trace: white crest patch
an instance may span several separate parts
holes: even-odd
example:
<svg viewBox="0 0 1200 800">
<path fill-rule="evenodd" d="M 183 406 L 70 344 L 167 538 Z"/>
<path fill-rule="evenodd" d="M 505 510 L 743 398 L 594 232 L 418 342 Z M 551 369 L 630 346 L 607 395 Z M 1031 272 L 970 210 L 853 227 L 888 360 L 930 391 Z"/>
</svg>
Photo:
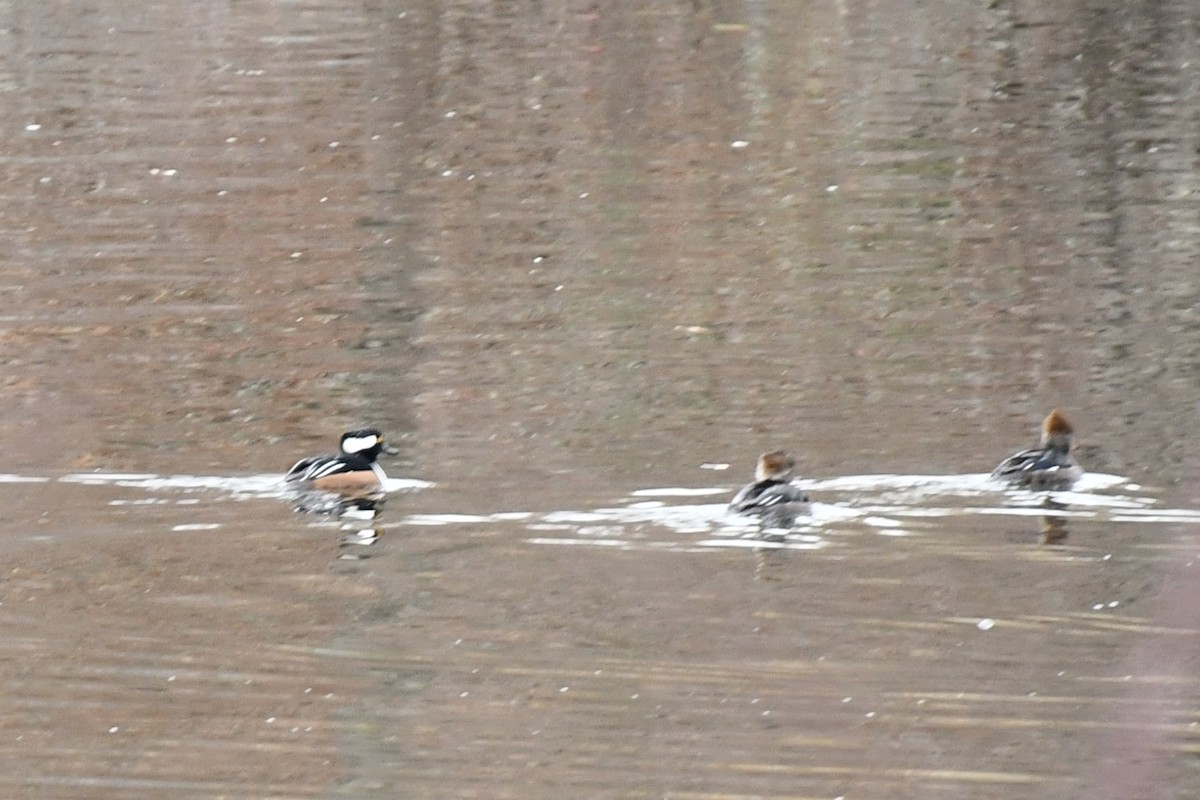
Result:
<svg viewBox="0 0 1200 800">
<path fill-rule="evenodd" d="M 370 449 L 376 445 L 379 441 L 379 437 L 374 435 L 362 437 L 353 437 L 345 439 L 342 445 L 343 451 L 350 454 L 356 454 Z"/>
</svg>

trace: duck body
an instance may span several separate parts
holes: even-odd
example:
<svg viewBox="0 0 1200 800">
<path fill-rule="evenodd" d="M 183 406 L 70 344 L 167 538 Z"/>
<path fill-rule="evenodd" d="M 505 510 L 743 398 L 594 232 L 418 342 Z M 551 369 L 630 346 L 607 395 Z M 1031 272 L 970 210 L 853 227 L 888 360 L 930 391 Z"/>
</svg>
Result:
<svg viewBox="0 0 1200 800">
<path fill-rule="evenodd" d="M 1069 488 L 1081 477 L 1084 471 L 1071 455 L 1074 428 L 1056 408 L 1044 419 L 1039 446 L 1016 453 L 1002 461 L 991 473 L 992 478 L 1016 487 L 1038 490 L 1060 490 Z"/>
<path fill-rule="evenodd" d="M 395 452 L 386 447 L 381 433 L 372 427 L 345 432 L 340 439 L 341 453 L 315 456 L 299 460 L 284 476 L 285 482 L 297 484 L 309 488 L 342 493 L 357 493 L 381 490 L 387 476 L 376 460 L 382 452 Z"/>
<path fill-rule="evenodd" d="M 792 457 L 781 451 L 774 451 L 760 456 L 756 470 L 755 481 L 742 488 L 729 503 L 729 511 L 738 515 L 759 517 L 765 527 L 791 527 L 798 516 L 810 514 L 811 508 L 808 495 L 792 482 L 795 463 Z"/>
</svg>

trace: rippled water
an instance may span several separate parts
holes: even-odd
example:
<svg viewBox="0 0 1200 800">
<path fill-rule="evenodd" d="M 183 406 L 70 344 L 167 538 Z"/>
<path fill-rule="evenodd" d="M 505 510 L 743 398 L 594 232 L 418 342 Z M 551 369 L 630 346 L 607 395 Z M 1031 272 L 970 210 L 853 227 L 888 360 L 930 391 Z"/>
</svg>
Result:
<svg viewBox="0 0 1200 800">
<path fill-rule="evenodd" d="M 1197 322 L 1193 7 L 1177 2 L 1061 6 L 666 2 L 661 4 L 253 3 L 0 4 L 0 75 L 9 145 L 0 179 L 0 441 L 0 632 L 0 794 L 17 797 L 459 797 L 522 798 L 1191 797 L 1197 784 L 1197 514 Z M 385 504 L 369 509 L 288 493 L 277 475 L 361 423 L 378 425 L 399 448 Z M 724 512 L 759 452 L 783 446 L 796 454 L 815 512 L 790 532 L 765 534 Z M 992 486 L 984 471 L 1035 439 L 1039 420 L 1056 405 L 1074 421 L 1085 481 L 1051 497 Z"/>
</svg>

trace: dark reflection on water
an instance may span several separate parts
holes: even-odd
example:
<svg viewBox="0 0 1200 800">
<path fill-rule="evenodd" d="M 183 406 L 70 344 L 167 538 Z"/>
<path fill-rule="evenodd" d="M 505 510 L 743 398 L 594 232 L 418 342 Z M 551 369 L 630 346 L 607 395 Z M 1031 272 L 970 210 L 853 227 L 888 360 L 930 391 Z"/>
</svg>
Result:
<svg viewBox="0 0 1200 800">
<path fill-rule="evenodd" d="M 656 4 L 252 3 L 8 4 L 0 7 L 0 76 L 10 148 L 0 178 L 0 364 L 4 474 L 35 480 L 0 482 L 3 780 L 11 796 L 228 796 L 1021 797 L 1191 796 L 1195 785 L 1197 630 L 1195 590 L 1197 323 L 1193 5 L 1181 2 L 1065 6 L 672 2 Z M 379 426 L 405 451 L 393 472 L 433 481 L 369 520 L 290 513 L 287 499 L 231 478 L 274 473 L 359 422 Z M 1024 442 L 1051 406 L 1071 414 L 1085 468 L 1126 482 L 1070 496 L 971 495 L 925 477 L 976 477 Z M 780 446 L 796 453 L 821 515 L 774 543 L 722 518 L 734 482 L 714 469 Z M 646 495 L 655 486 L 715 493 Z"/>
</svg>

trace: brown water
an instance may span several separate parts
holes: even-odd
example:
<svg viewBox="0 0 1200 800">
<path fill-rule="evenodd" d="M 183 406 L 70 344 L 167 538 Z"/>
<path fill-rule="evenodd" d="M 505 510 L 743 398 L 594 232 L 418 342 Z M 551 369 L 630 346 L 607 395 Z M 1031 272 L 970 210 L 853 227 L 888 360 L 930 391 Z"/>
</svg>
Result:
<svg viewBox="0 0 1200 800">
<path fill-rule="evenodd" d="M 1188 3 L 841 3 L 254 2 L 0 5 L 0 79 L 8 144 L 0 173 L 0 436 L 7 460 L 0 472 L 0 795 L 16 797 L 862 798 L 1193 797 L 1200 782 L 1196 396 L 1200 375 L 1196 10 Z M 363 421 L 383 427 L 403 452 L 386 469 L 437 485 L 395 494 L 372 522 L 294 513 L 269 476 Z M 1100 477 L 1052 511 L 979 480 L 1000 457 L 1033 441 L 1040 418 L 1057 404 L 1077 423 L 1080 461 Z M 756 453 L 777 446 L 795 451 L 818 505 L 817 519 L 777 543 L 723 520 L 720 504 L 747 478 Z"/>
</svg>

